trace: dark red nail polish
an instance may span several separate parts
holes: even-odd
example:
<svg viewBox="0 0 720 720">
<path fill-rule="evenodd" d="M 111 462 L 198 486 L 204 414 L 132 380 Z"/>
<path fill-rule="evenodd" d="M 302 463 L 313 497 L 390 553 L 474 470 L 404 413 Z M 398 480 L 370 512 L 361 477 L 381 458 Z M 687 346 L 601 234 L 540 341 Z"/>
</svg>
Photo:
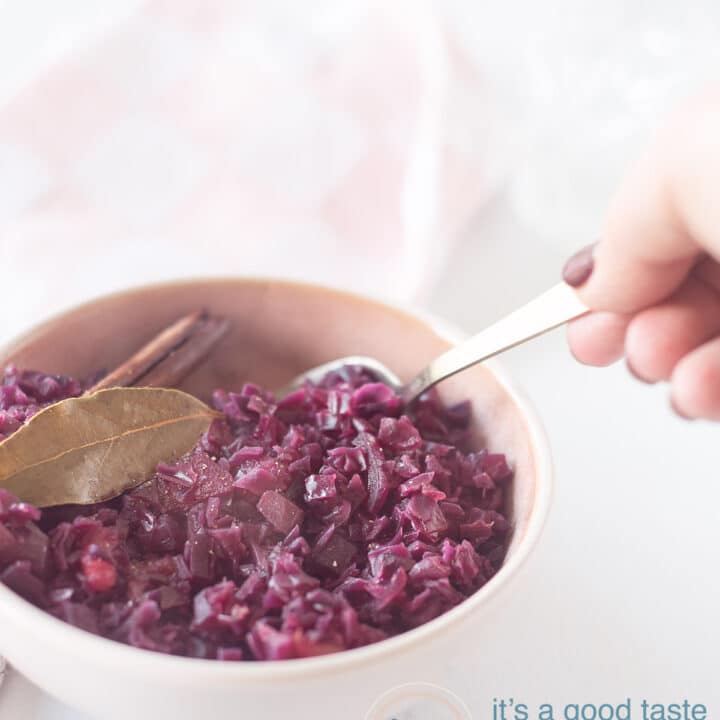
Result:
<svg viewBox="0 0 720 720">
<path fill-rule="evenodd" d="M 572 287 L 579 287 L 587 281 L 593 272 L 594 266 L 593 252 L 594 248 L 594 243 L 584 248 L 571 257 L 567 262 L 564 267 L 562 275 L 565 282 Z"/>
<path fill-rule="evenodd" d="M 629 358 L 626 358 L 626 366 L 629 373 L 637 380 L 645 384 L 651 385 L 655 384 L 654 381 L 649 380 L 641 376 L 634 368 Z"/>
<path fill-rule="evenodd" d="M 670 400 L 670 404 L 672 409 L 677 416 L 685 420 L 691 421 L 695 419 L 695 418 L 688 416 L 684 412 L 680 410 L 676 403 L 674 398 L 671 395 Z"/>
</svg>

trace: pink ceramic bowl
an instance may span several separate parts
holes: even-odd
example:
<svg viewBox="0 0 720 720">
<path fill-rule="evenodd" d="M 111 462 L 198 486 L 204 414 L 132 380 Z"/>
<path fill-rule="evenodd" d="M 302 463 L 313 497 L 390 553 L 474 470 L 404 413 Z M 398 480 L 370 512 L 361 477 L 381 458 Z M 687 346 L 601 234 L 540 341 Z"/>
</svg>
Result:
<svg viewBox="0 0 720 720">
<path fill-rule="evenodd" d="M 99 719 L 189 720 L 200 717 L 253 719 L 311 717 L 318 720 L 361 717 L 387 688 L 419 680 L 452 685 L 441 660 L 471 652 L 471 638 L 481 635 L 487 600 L 505 589 L 538 541 L 551 498 L 552 472 L 549 447 L 540 422 L 496 363 L 474 367 L 442 384 L 442 394 L 449 400 L 469 398 L 473 401 L 478 443 L 507 453 L 516 471 L 508 511 L 514 527 L 504 566 L 490 582 L 462 604 L 420 628 L 371 646 L 318 658 L 266 663 L 230 663 L 166 656 L 125 646 L 81 631 L 48 615 L 0 585 L 0 651 L 18 670 L 49 693 Z M 231 320 L 232 328 L 206 364 L 187 379 L 183 388 L 207 399 L 214 386 L 236 387 L 246 379 L 277 388 L 300 371 L 333 358 L 355 354 L 375 356 L 406 379 L 459 338 L 435 321 L 363 298 L 312 286 L 265 280 L 234 279 L 177 283 L 143 288 L 98 299 L 35 328 L 0 351 L 0 362 L 81 376 L 99 368 L 112 367 L 180 315 L 204 307 Z"/>
</svg>

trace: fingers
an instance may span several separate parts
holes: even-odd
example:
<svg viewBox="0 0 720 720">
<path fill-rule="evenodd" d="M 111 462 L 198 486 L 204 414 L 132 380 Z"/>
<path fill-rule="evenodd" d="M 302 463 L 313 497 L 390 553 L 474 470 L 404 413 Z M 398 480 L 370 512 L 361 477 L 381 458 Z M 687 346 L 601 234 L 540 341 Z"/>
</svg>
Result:
<svg viewBox="0 0 720 720">
<path fill-rule="evenodd" d="M 669 380 L 675 367 L 682 357 L 720 333 L 720 294 L 697 277 L 692 278 L 668 301 L 632 316 L 621 315 L 607 312 L 594 312 L 571 323 L 568 329 L 568 339 L 572 353 L 579 361 L 589 365 L 606 366 L 626 355 L 633 374 L 646 382 Z"/>
<path fill-rule="evenodd" d="M 706 343 L 687 355 L 677 364 L 672 375 L 672 402 L 678 413 L 689 418 L 703 418 L 713 420 L 720 420 L 720 338 L 716 338 Z"/>
<path fill-rule="evenodd" d="M 570 323 L 568 327 L 568 339 L 571 350 L 576 359 L 585 364 L 603 367 L 611 364 L 621 358 L 624 354 L 625 334 L 629 321 L 629 317 L 606 312 L 594 312 Z"/>
<path fill-rule="evenodd" d="M 671 380 L 673 404 L 679 414 L 691 418 L 720 419 L 720 301 L 720 265 L 705 263 L 694 272 L 679 291 L 669 300 L 632 316 L 603 312 L 596 312 L 575 321 L 567 328 L 571 350 L 577 359 L 587 364 L 602 366 L 612 363 L 625 353 L 632 373 L 645 382 Z"/>
<path fill-rule="evenodd" d="M 720 231 L 720 203 L 717 199 L 720 177 L 720 88 L 689 103 L 655 139 L 647 152 L 627 174 L 611 204 L 599 241 L 594 248 L 581 252 L 566 265 L 564 276 L 594 313 L 572 324 L 568 330 L 571 349 L 579 361 L 602 366 L 616 360 L 625 349 L 632 372 L 649 381 L 672 380 L 672 399 L 680 414 L 720 420 Z"/>
<path fill-rule="evenodd" d="M 683 357 L 720 333 L 720 295 L 697 278 L 692 278 L 668 301 L 641 312 L 632 319 L 628 326 L 625 341 L 625 349 L 628 359 L 628 363 L 635 375 L 647 382 L 655 382 L 669 380 L 675 368 Z"/>
<path fill-rule="evenodd" d="M 591 308 L 625 314 L 632 313 L 666 299 L 678 289 L 704 253 L 720 259 L 720 202 L 716 201 L 720 181 L 720 93 L 713 93 L 692 103 L 659 134 L 648 151 L 629 172 L 611 204 L 599 243 L 594 247 L 592 273 L 577 273 L 575 278 L 582 279 L 578 290 L 582 298 Z"/>
</svg>

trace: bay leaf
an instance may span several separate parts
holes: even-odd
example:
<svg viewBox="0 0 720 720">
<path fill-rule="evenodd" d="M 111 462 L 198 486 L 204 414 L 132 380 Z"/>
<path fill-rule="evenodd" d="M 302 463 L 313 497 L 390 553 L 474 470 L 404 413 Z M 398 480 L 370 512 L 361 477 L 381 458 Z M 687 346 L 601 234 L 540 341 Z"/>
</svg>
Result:
<svg viewBox="0 0 720 720">
<path fill-rule="evenodd" d="M 111 499 L 152 477 L 159 462 L 173 462 L 191 450 L 219 414 L 193 396 L 175 389 L 123 387 L 100 390 L 90 395 L 63 400 L 40 411 L 0 445 L 0 488 L 5 488 L 21 500 L 40 507 L 68 504 L 90 504 Z"/>
</svg>

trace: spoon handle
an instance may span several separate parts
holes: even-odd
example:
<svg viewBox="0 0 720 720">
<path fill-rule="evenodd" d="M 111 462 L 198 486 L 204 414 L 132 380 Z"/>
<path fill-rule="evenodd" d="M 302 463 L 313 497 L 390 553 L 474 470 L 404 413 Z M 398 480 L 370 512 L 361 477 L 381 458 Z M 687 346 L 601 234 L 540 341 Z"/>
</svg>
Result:
<svg viewBox="0 0 720 720">
<path fill-rule="evenodd" d="M 589 312 L 588 308 L 583 304 L 573 289 L 564 283 L 560 283 L 494 324 L 438 357 L 403 388 L 402 395 L 408 403 L 439 382 L 467 368 L 568 322 Z"/>
</svg>

